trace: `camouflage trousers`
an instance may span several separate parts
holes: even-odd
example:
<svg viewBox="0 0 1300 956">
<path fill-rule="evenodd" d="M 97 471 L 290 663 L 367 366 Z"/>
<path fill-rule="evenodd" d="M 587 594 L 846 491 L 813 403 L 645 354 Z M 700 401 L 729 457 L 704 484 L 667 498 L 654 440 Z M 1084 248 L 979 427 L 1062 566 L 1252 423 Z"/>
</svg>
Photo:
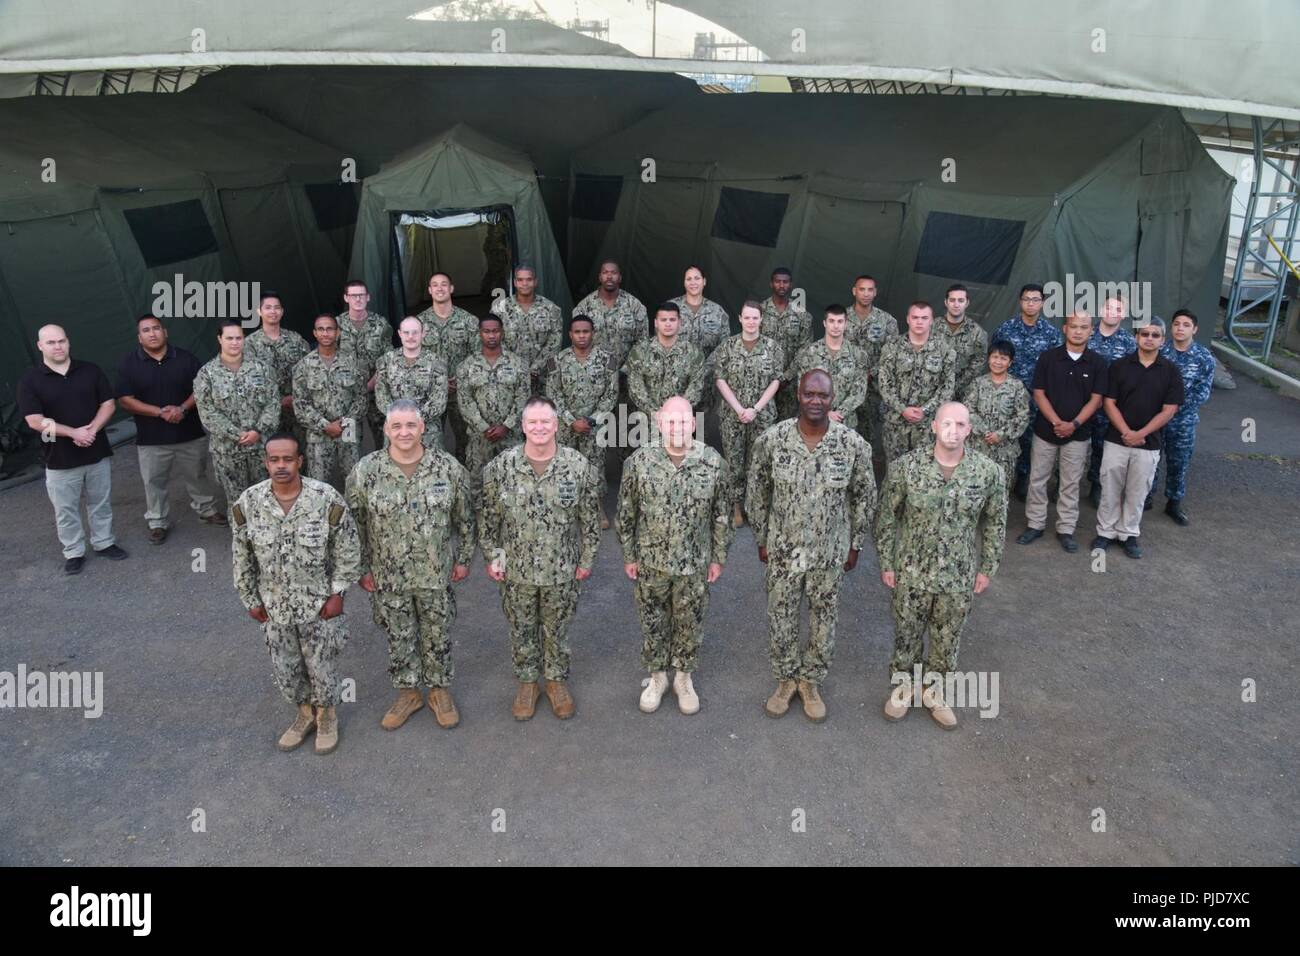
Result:
<svg viewBox="0 0 1300 956">
<path fill-rule="evenodd" d="M 451 587 L 440 589 L 423 589 L 404 592 L 377 590 L 371 596 L 374 620 L 388 635 L 389 666 L 388 673 L 395 688 L 448 687 L 454 675 L 449 630 L 457 614 L 455 597 Z"/>
<path fill-rule="evenodd" d="M 885 410 L 886 418 L 882 426 L 882 442 L 886 462 L 891 463 L 903 455 L 917 448 L 933 444 L 934 438 L 931 428 L 932 419 L 928 417 L 915 424 L 907 422 L 898 415 Z"/>
<path fill-rule="evenodd" d="M 307 435 L 305 427 L 298 421 L 292 404 L 287 407 L 281 407 L 279 427 L 275 430 L 292 432 L 299 443 L 299 447 L 305 450 Z M 270 437 L 269 433 L 263 436 L 263 441 Z"/>
<path fill-rule="evenodd" d="M 347 476 L 358 461 L 360 449 L 358 441 L 350 441 L 309 433 L 305 450 L 305 475 L 326 482 L 342 493 Z"/>
<path fill-rule="evenodd" d="M 225 495 L 227 512 L 232 507 L 242 492 L 252 485 L 269 477 L 263 457 L 263 447 L 261 442 L 251 446 L 244 447 L 231 443 L 210 440 L 210 456 L 213 472 Z"/>
<path fill-rule="evenodd" d="M 347 639 L 346 615 L 342 615 L 324 621 L 318 617 L 298 625 L 283 625 L 271 620 L 262 625 L 271 660 L 274 679 L 285 699 L 294 704 L 310 703 L 315 706 L 334 706 L 340 701 L 340 681 L 338 671 L 338 661 Z"/>
<path fill-rule="evenodd" d="M 386 447 L 386 437 L 383 430 L 386 417 L 385 411 L 378 408 L 374 390 L 368 393 L 366 410 L 364 417 L 371 430 L 375 449 L 381 449 Z M 358 420 L 356 440 L 359 449 L 364 440 L 361 432 L 361 424 Z M 426 423 L 426 435 L 431 431 L 441 431 L 436 427 L 437 423 Z M 423 447 L 431 447 L 426 442 Z"/>
<path fill-rule="evenodd" d="M 482 484 L 482 473 L 484 466 L 498 456 L 522 441 L 519 432 L 511 431 L 506 437 L 496 442 L 489 442 L 481 433 L 469 435 L 464 464 L 469 476 L 472 499 L 475 510 L 478 510 Z"/>
<path fill-rule="evenodd" d="M 687 674 L 695 671 L 703 635 L 703 623 L 708 604 L 709 592 L 705 573 L 690 575 L 670 575 L 641 565 L 634 587 L 634 597 L 643 632 L 642 665 L 649 672 L 666 670 L 670 666 Z"/>
<path fill-rule="evenodd" d="M 769 560 L 765 577 L 768 596 L 769 654 L 773 675 L 779 680 L 803 679 L 819 686 L 825 679 L 833 657 L 838 608 L 839 587 L 844 573 L 841 565 L 797 571 Z M 800 611 L 805 594 L 809 605 L 809 642 L 801 656 L 799 651 Z"/>
<path fill-rule="evenodd" d="M 1016 466 L 1016 473 L 1018 477 L 1023 475 L 1027 479 L 1030 471 L 1032 442 L 1034 434 L 1034 425 L 1039 414 L 1035 403 L 1031 401 L 1029 423 L 1024 433 L 1020 436 L 1018 441 L 1019 451 Z M 1100 465 L 1100 460 L 1098 460 L 1098 468 Z"/>
<path fill-rule="evenodd" d="M 961 634 L 972 607 L 974 592 L 931 592 L 915 588 L 900 579 L 893 593 L 892 603 L 895 626 L 894 650 L 890 663 L 890 673 L 905 672 L 911 674 L 915 665 L 922 663 L 923 635 L 929 629 L 929 651 L 924 660 L 923 672 L 932 671 L 945 674 L 956 670 Z"/>
<path fill-rule="evenodd" d="M 1196 435 L 1196 427 L 1199 422 L 1199 416 L 1195 419 L 1180 421 L 1176 418 L 1161 431 L 1166 466 L 1165 495 L 1168 499 L 1181 501 L 1186 494 L 1186 476 L 1195 447 Z"/>
<path fill-rule="evenodd" d="M 585 434 L 579 434 L 570 427 L 561 423 L 557 432 L 557 439 L 561 445 L 578 450 L 596 470 L 599 482 L 599 498 L 603 503 L 607 490 L 607 481 L 605 473 L 606 448 L 597 439 L 599 429 L 594 429 Z"/>
<path fill-rule="evenodd" d="M 542 675 L 548 680 L 563 681 L 568 679 L 571 657 L 567 629 L 576 611 L 579 589 L 577 580 L 553 585 L 532 585 L 508 580 L 501 584 L 503 610 L 509 624 L 513 664 L 516 678 L 520 681 L 535 682 Z"/>
<path fill-rule="evenodd" d="M 728 405 L 719 412 L 719 429 L 723 456 L 727 462 L 733 504 L 744 504 L 751 454 L 754 443 L 773 422 L 773 416 L 760 414 L 749 424 L 742 424 Z"/>
</svg>

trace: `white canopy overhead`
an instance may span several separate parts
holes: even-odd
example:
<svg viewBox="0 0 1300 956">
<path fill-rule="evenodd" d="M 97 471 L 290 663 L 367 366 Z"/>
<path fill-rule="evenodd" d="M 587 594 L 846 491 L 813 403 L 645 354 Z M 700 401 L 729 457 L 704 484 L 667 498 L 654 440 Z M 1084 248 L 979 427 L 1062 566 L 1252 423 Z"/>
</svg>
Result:
<svg viewBox="0 0 1300 956">
<path fill-rule="evenodd" d="M 724 60 L 730 73 L 897 80 L 1113 99 L 1300 120 L 1300 70 L 1294 50 L 1300 31 L 1300 4 L 1293 0 L 1086 0 L 999 0 L 990 3 L 971 0 L 820 0 L 795 5 L 784 0 L 680 0 L 675 4 L 622 0 L 586 0 L 577 8 L 597 18 L 573 20 L 573 0 L 534 0 L 526 6 L 511 0 L 371 0 L 365 4 L 343 0 L 99 0 L 52 4 L 45 0 L 9 0 L 0 7 L 0 95 L 32 95 L 49 74 L 75 74 L 65 90 L 99 92 L 95 78 L 125 71 L 174 71 L 242 65 L 491 65 L 717 73 L 724 61 L 700 58 L 700 45 L 681 58 L 656 43 L 659 23 L 693 14 L 753 51 L 753 59 Z M 636 31 L 651 33 L 647 45 L 628 41 Z"/>
</svg>

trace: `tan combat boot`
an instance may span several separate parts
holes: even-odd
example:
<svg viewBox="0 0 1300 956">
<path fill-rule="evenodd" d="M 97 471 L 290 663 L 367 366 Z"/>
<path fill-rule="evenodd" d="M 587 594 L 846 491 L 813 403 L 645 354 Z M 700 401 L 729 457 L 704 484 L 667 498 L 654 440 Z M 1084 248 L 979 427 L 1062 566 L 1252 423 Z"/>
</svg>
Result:
<svg viewBox="0 0 1300 956">
<path fill-rule="evenodd" d="M 742 509 L 740 503 L 735 503 L 733 507 L 733 516 L 732 520 L 733 528 L 739 528 L 743 526 L 744 520 Z"/>
<path fill-rule="evenodd" d="M 298 715 L 293 724 L 282 734 L 277 743 L 278 749 L 282 751 L 292 751 L 301 745 L 316 724 L 312 706 L 308 703 L 298 704 Z"/>
<path fill-rule="evenodd" d="M 922 703 L 929 710 L 932 717 L 943 729 L 948 730 L 956 729 L 957 719 L 954 712 L 945 702 L 941 686 L 937 683 L 933 683 L 924 690 L 922 697 Z"/>
<path fill-rule="evenodd" d="M 602 502 L 598 505 L 600 529 L 606 530 L 610 527 L 610 523 L 606 513 Z"/>
<path fill-rule="evenodd" d="M 650 676 L 647 684 L 640 697 L 639 708 L 643 713 L 654 713 L 660 705 L 662 698 L 668 687 L 668 680 L 666 671 L 653 671 Z"/>
<path fill-rule="evenodd" d="M 458 725 L 460 718 L 452 696 L 449 690 L 444 687 L 434 687 L 429 690 L 428 697 L 429 708 L 433 711 L 438 724 L 445 729 L 451 729 Z"/>
<path fill-rule="evenodd" d="M 679 670 L 674 675 L 673 689 L 678 699 L 680 713 L 687 715 L 692 715 L 698 712 L 700 707 L 699 699 L 694 689 L 690 673 Z"/>
<path fill-rule="evenodd" d="M 567 688 L 567 683 L 563 681 L 554 681 L 548 679 L 545 684 L 545 693 L 552 707 L 554 715 L 560 719 L 567 719 L 573 716 L 575 709 L 575 703 Z"/>
<path fill-rule="evenodd" d="M 905 679 L 894 687 L 885 704 L 884 711 L 886 718 L 892 721 L 898 721 L 908 715 L 913 702 L 914 690 L 910 679 Z"/>
<path fill-rule="evenodd" d="M 317 754 L 323 755 L 331 753 L 337 748 L 339 739 L 339 730 L 335 706 L 327 707 L 318 707 L 316 711 L 316 733 L 315 750 Z"/>
<path fill-rule="evenodd" d="M 512 714 L 515 719 L 521 721 L 531 719 L 534 714 L 536 705 L 540 695 L 540 690 L 537 683 L 520 681 L 518 691 L 512 706 Z"/>
<path fill-rule="evenodd" d="M 826 718 L 826 706 L 820 695 L 818 685 L 805 680 L 800 680 L 798 684 L 799 693 L 802 699 L 804 713 L 812 721 L 818 723 L 823 722 Z"/>
<path fill-rule="evenodd" d="M 386 730 L 394 730 L 403 726 L 410 716 L 423 707 L 422 695 L 417 688 L 401 688 L 397 699 L 381 720 L 381 727 Z"/>
<path fill-rule="evenodd" d="M 796 680 L 780 680 L 775 690 L 765 703 L 765 712 L 772 717 L 779 717 L 784 715 L 788 709 L 790 701 L 798 687 Z"/>
</svg>

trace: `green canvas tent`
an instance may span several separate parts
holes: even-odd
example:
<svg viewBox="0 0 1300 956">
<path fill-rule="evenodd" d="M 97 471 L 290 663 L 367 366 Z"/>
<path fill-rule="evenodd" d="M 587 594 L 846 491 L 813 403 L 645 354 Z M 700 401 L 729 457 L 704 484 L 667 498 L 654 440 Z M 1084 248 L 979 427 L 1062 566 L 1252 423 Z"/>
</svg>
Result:
<svg viewBox="0 0 1300 956">
<path fill-rule="evenodd" d="M 571 303 L 560 258 L 531 160 L 524 154 L 485 137 L 466 125 L 459 124 L 388 164 L 364 182 L 354 242 L 351 275 L 365 280 L 372 290 L 383 290 L 381 302 L 390 318 L 409 313 L 423 290 L 411 288 L 410 252 L 406 245 L 404 227 L 425 225 L 430 228 L 462 226 L 468 220 L 488 218 L 503 227 L 510 263 L 529 262 L 537 269 L 538 292 L 556 302 L 567 313 Z"/>
<path fill-rule="evenodd" d="M 1217 304 L 1232 182 L 1210 158 L 1176 109 L 1047 97 L 1043 98 L 825 95 L 705 96 L 683 99 L 574 156 L 568 263 L 575 292 L 592 288 L 599 260 L 610 255 L 623 263 L 626 288 L 649 302 L 680 294 L 683 270 L 692 262 L 705 269 L 709 294 L 734 315 L 745 296 L 767 294 L 771 269 L 789 265 L 813 312 L 831 302 L 847 303 L 854 276 L 872 273 L 880 284 L 882 306 L 899 314 L 914 298 L 940 303 L 946 286 L 961 281 L 971 289 L 972 314 L 990 328 L 1014 313 L 1017 288 L 1027 282 L 1144 282 L 1157 315 L 1183 305 L 1212 316 Z"/>
<path fill-rule="evenodd" d="M 200 98 L 145 95 L 67 100 L 36 98 L 0 101 L 0 126 L 7 132 L 0 146 L 0 334 L 9 347 L 0 354 L 0 450 L 5 454 L 4 471 L 13 470 L 15 450 L 32 446 L 33 435 L 20 423 L 15 404 L 17 379 L 40 358 L 35 348 L 36 329 L 52 321 L 68 328 L 74 354 L 111 370 L 135 342 L 135 317 L 156 307 L 156 284 L 201 283 L 257 282 L 284 295 L 290 323 L 306 328 L 316 309 L 338 303 L 355 215 L 355 186 L 339 185 L 336 153 L 241 106 Z M 205 357 L 215 352 L 214 324 L 205 316 L 177 315 L 168 322 L 171 342 Z"/>
</svg>

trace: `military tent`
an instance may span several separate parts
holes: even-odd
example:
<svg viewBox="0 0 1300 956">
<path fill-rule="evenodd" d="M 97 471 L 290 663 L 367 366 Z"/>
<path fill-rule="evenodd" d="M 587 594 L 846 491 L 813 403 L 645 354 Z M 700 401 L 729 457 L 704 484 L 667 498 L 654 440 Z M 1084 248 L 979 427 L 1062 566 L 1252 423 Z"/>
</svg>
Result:
<svg viewBox="0 0 1300 956">
<path fill-rule="evenodd" d="M 626 288 L 649 302 L 680 293 L 682 271 L 694 262 L 709 278 L 708 294 L 733 312 L 747 295 L 767 295 L 770 270 L 788 265 L 813 311 L 833 301 L 847 303 L 853 277 L 864 272 L 878 278 L 883 306 L 900 313 L 913 298 L 940 303 L 946 286 L 959 281 L 971 288 L 972 314 L 990 327 L 1013 314 L 1020 284 L 1049 281 L 1147 283 L 1156 313 L 1182 306 L 1212 316 L 1217 304 L 1232 182 L 1206 152 L 1177 110 L 1165 107 L 1046 97 L 869 96 L 827 94 L 795 96 L 705 96 L 683 99 L 574 156 L 568 263 L 575 290 L 591 288 L 600 258 L 612 256 L 623 263 Z"/>
<path fill-rule="evenodd" d="M 460 123 L 447 131 L 392 161 L 364 182 L 353 250 L 351 275 L 365 280 L 390 317 L 409 313 L 420 300 L 428 275 L 435 267 L 450 272 L 454 281 L 463 286 L 460 275 L 473 279 L 476 292 L 484 271 L 473 272 L 465 255 L 450 251 L 461 270 L 430 257 L 425 268 L 412 268 L 411 246 L 421 229 L 470 228 L 480 222 L 498 226 L 506 244 L 507 263 L 529 262 L 537 270 L 538 291 L 567 310 L 572 306 L 563 268 L 531 160 L 524 154 L 499 143 Z M 508 272 L 500 271 L 488 277 L 506 283 Z"/>
</svg>

